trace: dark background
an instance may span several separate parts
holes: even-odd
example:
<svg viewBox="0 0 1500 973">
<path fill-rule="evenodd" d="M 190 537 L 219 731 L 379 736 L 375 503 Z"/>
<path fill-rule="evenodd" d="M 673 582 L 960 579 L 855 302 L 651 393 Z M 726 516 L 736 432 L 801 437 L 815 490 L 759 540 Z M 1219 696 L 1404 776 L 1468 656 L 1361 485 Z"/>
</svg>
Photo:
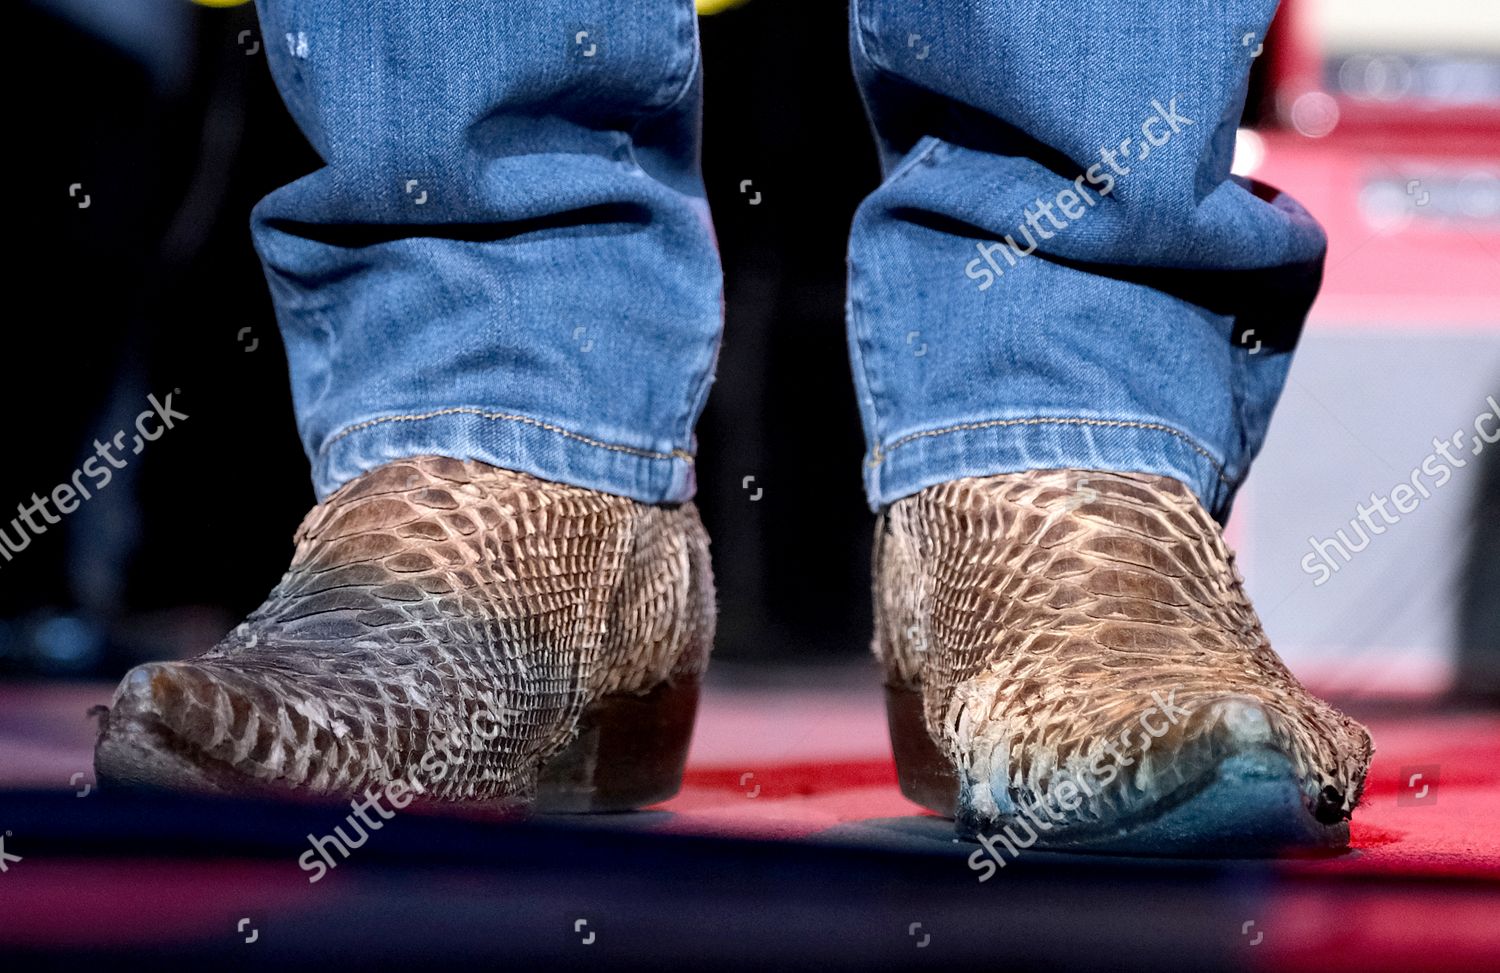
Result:
<svg viewBox="0 0 1500 973">
<path fill-rule="evenodd" d="M 98 438 L 128 427 L 152 391 L 191 418 L 129 462 L 110 484 L 0 569 L 0 673 L 117 675 L 135 661 L 201 652 L 259 602 L 289 561 L 293 530 L 314 499 L 292 415 L 283 353 L 248 227 L 248 211 L 262 195 L 320 165 L 284 110 L 267 72 L 253 6 L 215 11 L 183 2 L 52 3 L 22 5 L 11 56 L 22 169 L 12 189 L 22 211 L 16 284 L 24 311 L 9 325 L 1 399 L 11 432 L 0 468 L 0 510 L 66 482 Z M 860 658 L 869 641 L 869 553 L 872 525 L 859 482 L 862 444 L 843 338 L 844 240 L 856 204 L 879 181 L 873 146 L 849 71 L 845 0 L 758 0 L 701 21 L 706 83 L 705 174 L 726 270 L 727 324 L 717 383 L 699 430 L 699 504 L 711 534 L 721 602 L 720 660 L 825 662 Z M 112 10 L 109 35 L 58 15 L 59 8 Z M 762 201 L 753 207 L 738 186 L 748 178 Z M 91 201 L 86 209 L 68 191 L 77 182 Z"/>
<path fill-rule="evenodd" d="M 33 4 L 20 13 L 28 56 L 21 130 L 27 133 L 21 286 L 32 292 L 34 316 L 12 324 L 1 400 L 13 428 L 0 478 L 4 508 L 66 481 L 99 438 L 128 427 L 151 393 L 181 390 L 172 404 L 191 419 L 148 447 L 92 499 L 0 568 L 0 667 L 13 672 L 116 674 L 134 660 L 200 651 L 262 599 L 290 559 L 292 531 L 314 499 L 293 420 L 282 348 L 248 229 L 248 211 L 262 195 L 320 165 L 283 108 L 266 68 L 253 6 L 214 11 L 182 3 L 154 27 L 146 56 L 133 56 Z M 719 657 L 739 660 L 857 658 L 869 639 L 868 566 L 871 523 L 859 479 L 862 445 L 843 337 L 844 240 L 854 207 L 879 179 L 872 146 L 848 68 L 845 4 L 762 2 L 702 20 L 706 80 L 705 173 L 726 269 L 727 326 L 716 386 L 700 428 L 699 504 L 712 536 L 721 603 Z M 91 197 L 86 210 L 67 191 L 75 182 Z M 746 178 L 762 196 L 756 206 L 738 188 Z"/>
</svg>

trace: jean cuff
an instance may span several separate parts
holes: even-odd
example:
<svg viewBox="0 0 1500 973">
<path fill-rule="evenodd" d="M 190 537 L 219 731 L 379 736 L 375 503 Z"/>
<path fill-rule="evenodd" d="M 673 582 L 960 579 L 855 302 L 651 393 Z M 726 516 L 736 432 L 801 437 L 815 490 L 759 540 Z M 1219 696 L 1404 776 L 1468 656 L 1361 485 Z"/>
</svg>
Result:
<svg viewBox="0 0 1500 973">
<path fill-rule="evenodd" d="M 328 437 L 312 460 L 314 486 L 320 502 L 358 475 L 390 462 L 422 455 L 435 455 L 475 461 L 553 481 L 635 499 L 647 503 L 676 503 L 691 499 L 695 491 L 694 458 L 689 451 L 674 448 L 646 449 L 592 437 L 537 418 L 476 407 L 452 407 L 418 413 L 377 416 L 351 425 Z"/>
<path fill-rule="evenodd" d="M 963 477 L 978 477 L 1035 470 L 1074 469 L 1145 473 L 1172 477 L 1188 485 L 1215 518 L 1224 519 L 1243 474 L 1188 433 L 1169 425 L 1149 420 L 1049 416 L 1021 417 L 972 421 L 890 437 L 865 458 L 865 486 L 871 509 L 877 510 L 927 487 Z"/>
</svg>

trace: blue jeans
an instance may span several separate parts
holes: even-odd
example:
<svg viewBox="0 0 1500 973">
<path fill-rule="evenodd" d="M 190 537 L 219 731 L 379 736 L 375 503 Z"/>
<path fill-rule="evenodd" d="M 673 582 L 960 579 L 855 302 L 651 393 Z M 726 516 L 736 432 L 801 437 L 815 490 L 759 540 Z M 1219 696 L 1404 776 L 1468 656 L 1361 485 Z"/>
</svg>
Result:
<svg viewBox="0 0 1500 973">
<path fill-rule="evenodd" d="M 538 0 L 259 0 L 273 74 L 291 112 L 327 165 L 263 199 L 252 220 L 289 356 L 298 422 L 320 497 L 369 468 L 416 453 L 463 457 L 649 502 L 683 501 L 693 495 L 694 427 L 712 378 L 721 325 L 721 276 L 698 163 L 701 69 L 691 0 L 555 3 Z M 1222 517 L 1260 444 L 1321 273 L 1325 237 L 1293 200 L 1228 173 L 1250 65 L 1276 5 L 1270 0 L 1098 2 L 853 0 L 851 57 L 879 145 L 885 180 L 857 211 L 849 247 L 849 349 L 868 445 L 864 476 L 872 508 L 956 477 L 1045 468 L 1125 469 L 1178 477 Z"/>
</svg>

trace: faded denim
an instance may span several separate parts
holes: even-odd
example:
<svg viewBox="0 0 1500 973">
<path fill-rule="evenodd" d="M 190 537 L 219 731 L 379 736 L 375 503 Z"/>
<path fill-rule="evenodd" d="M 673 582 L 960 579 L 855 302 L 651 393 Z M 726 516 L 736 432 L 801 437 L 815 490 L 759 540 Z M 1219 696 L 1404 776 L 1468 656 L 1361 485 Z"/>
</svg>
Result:
<svg viewBox="0 0 1500 973">
<path fill-rule="evenodd" d="M 260 0 L 262 21 L 277 87 L 326 166 L 265 198 L 252 221 L 286 343 L 299 424 L 320 497 L 372 466 L 420 452 L 468 458 L 651 502 L 683 501 L 693 494 L 694 427 L 712 377 L 721 324 L 721 278 L 698 165 L 700 77 L 695 15 L 687 0 L 453 3 L 449 0 Z M 1041 468 L 1096 468 L 1160 473 L 1184 480 L 1222 517 L 1261 442 L 1322 269 L 1324 234 L 1293 200 L 1228 174 L 1249 69 L 1275 5 L 1265 0 L 1214 3 L 856 0 L 851 11 L 851 55 L 882 158 L 885 180 L 857 211 L 849 247 L 849 350 L 868 446 L 864 475 L 872 508 L 951 478 Z"/>
</svg>

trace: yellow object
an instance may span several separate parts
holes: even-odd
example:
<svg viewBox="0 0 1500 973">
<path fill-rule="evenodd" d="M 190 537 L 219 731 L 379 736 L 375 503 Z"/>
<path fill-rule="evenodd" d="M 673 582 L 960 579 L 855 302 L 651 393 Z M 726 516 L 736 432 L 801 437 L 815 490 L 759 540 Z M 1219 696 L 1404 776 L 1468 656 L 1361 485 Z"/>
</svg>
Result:
<svg viewBox="0 0 1500 973">
<path fill-rule="evenodd" d="M 696 9 L 700 15 L 709 15 L 721 12 L 742 5 L 749 0 L 696 0 Z"/>
<path fill-rule="evenodd" d="M 192 0 L 192 2 L 202 6 L 213 8 L 228 8 L 238 6 L 250 2 L 250 0 Z"/>
</svg>

